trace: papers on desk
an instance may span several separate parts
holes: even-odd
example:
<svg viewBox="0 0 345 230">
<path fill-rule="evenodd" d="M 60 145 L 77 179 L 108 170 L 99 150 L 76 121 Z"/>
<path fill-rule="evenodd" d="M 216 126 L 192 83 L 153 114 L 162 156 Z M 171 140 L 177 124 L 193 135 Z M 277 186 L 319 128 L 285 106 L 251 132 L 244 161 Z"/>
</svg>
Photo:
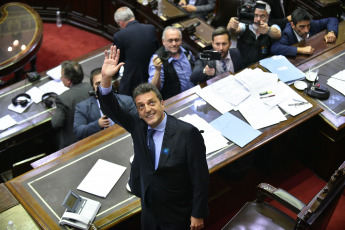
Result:
<svg viewBox="0 0 345 230">
<path fill-rule="evenodd" d="M 0 118 L 0 131 L 2 131 L 18 123 L 9 115 L 5 115 L 4 117 Z"/>
<path fill-rule="evenodd" d="M 343 70 L 335 74 L 328 79 L 327 84 L 336 90 L 344 95 L 345 95 L 345 70 Z"/>
<path fill-rule="evenodd" d="M 222 135 L 241 147 L 243 147 L 261 134 L 261 132 L 255 129 L 240 119 L 229 113 L 225 113 L 210 123 L 213 127 L 222 133 Z"/>
<path fill-rule="evenodd" d="M 68 90 L 68 87 L 65 87 L 61 80 L 60 82 L 54 81 L 52 80 L 39 87 L 39 89 L 45 93 L 52 92 L 53 92 L 59 95 Z"/>
<path fill-rule="evenodd" d="M 296 80 L 300 80 L 305 78 L 305 74 L 293 65 L 285 56 L 280 55 L 276 55 L 269 58 L 264 59 L 259 61 L 259 64 L 268 70 L 272 73 L 276 73 L 278 76 L 280 80 L 289 85 L 294 83 Z"/>
<path fill-rule="evenodd" d="M 15 106 L 12 102 L 9 106 L 8 104 L 8 109 L 15 112 L 19 113 L 23 113 L 33 102 L 33 100 L 29 101 L 31 102 L 28 102 L 26 106 L 22 106 L 19 104 Z M 25 97 L 19 96 L 21 97 L 16 98 L 19 100 L 29 100 Z"/>
<path fill-rule="evenodd" d="M 206 154 L 208 154 L 215 151 L 220 149 L 226 147 L 228 142 L 222 135 L 221 132 L 214 128 L 208 123 L 203 119 L 196 114 L 191 114 L 193 115 L 187 115 L 183 117 L 180 117 L 179 119 L 191 124 L 200 130 L 201 133 L 204 139 L 204 141 L 206 148 Z"/>
<path fill-rule="evenodd" d="M 56 81 L 61 81 L 61 65 L 60 65 L 56 67 L 48 71 L 47 70 L 47 75 L 49 76 Z"/>
<path fill-rule="evenodd" d="M 120 178 L 126 169 L 127 168 L 122 166 L 100 159 L 99 159 L 86 176 L 77 188 L 79 190 L 92 194 L 105 198 L 109 193 L 116 183 Z"/>
</svg>

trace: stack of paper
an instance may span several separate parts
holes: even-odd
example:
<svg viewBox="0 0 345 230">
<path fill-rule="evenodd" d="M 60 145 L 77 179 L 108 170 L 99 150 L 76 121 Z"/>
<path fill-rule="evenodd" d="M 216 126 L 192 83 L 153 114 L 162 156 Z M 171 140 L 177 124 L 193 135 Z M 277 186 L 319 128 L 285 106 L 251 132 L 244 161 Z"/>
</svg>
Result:
<svg viewBox="0 0 345 230">
<path fill-rule="evenodd" d="M 327 84 L 344 95 L 345 95 L 345 70 L 343 70 L 339 72 L 338 73 L 333 75 L 332 77 L 328 79 Z"/>
<path fill-rule="evenodd" d="M 228 142 L 222 135 L 221 133 L 214 128 L 208 123 L 203 119 L 196 114 L 191 114 L 193 115 L 187 115 L 183 117 L 180 117 L 179 119 L 191 124 L 200 130 L 201 133 L 204 139 L 204 141 L 206 148 L 206 154 L 213 152 L 222 148 L 226 147 Z"/>
<path fill-rule="evenodd" d="M 276 55 L 259 61 L 259 64 L 268 70 L 272 73 L 276 73 L 278 76 L 280 80 L 289 85 L 295 82 L 296 80 L 300 80 L 305 78 L 305 74 L 297 68 L 284 56 L 280 55 Z"/>
</svg>

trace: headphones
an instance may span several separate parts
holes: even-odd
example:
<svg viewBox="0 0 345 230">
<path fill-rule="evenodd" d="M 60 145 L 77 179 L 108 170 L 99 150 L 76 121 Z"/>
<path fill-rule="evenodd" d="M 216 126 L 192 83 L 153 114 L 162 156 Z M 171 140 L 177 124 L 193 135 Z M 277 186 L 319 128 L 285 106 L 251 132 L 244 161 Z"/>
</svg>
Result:
<svg viewBox="0 0 345 230">
<path fill-rule="evenodd" d="M 14 106 L 21 105 L 23 107 L 25 107 L 30 101 L 31 103 L 31 96 L 29 94 L 25 93 L 20 93 L 22 94 L 19 94 L 13 98 L 12 99 L 12 103 Z M 26 97 L 26 99 L 17 99 L 20 97 Z"/>
<path fill-rule="evenodd" d="M 54 101 L 48 97 L 57 97 L 57 94 L 53 92 L 49 92 L 42 95 L 42 101 L 47 108 L 52 108 L 53 106 Z"/>
</svg>

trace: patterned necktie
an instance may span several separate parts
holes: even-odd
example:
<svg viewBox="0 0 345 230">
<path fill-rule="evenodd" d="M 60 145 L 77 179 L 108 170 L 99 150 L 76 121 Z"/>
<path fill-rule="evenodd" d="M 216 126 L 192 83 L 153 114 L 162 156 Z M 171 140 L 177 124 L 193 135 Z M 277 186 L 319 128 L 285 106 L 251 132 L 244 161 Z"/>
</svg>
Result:
<svg viewBox="0 0 345 230">
<path fill-rule="evenodd" d="M 148 147 L 150 152 L 151 158 L 153 162 L 154 166 L 155 164 L 155 144 L 153 138 L 153 136 L 156 131 L 157 130 L 152 129 L 148 129 L 148 138 L 149 142 Z"/>
<path fill-rule="evenodd" d="M 227 72 L 227 69 L 226 60 L 222 60 L 222 65 L 224 72 Z"/>
</svg>

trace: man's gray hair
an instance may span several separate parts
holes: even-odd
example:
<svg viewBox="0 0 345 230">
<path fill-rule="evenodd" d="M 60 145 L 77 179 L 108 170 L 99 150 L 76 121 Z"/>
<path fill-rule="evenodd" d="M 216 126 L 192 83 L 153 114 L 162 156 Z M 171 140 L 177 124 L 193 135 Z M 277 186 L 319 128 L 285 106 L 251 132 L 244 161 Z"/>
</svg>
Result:
<svg viewBox="0 0 345 230">
<path fill-rule="evenodd" d="M 117 24 L 120 20 L 126 22 L 130 20 L 130 19 L 134 19 L 135 18 L 134 14 L 130 8 L 126 7 L 122 7 L 118 9 L 117 10 L 114 15 L 114 19 Z"/>
<path fill-rule="evenodd" d="M 256 3 L 265 4 L 266 5 L 265 10 L 266 11 L 268 15 L 270 15 L 271 9 L 270 5 L 267 3 L 263 1 L 256 1 Z"/>
<path fill-rule="evenodd" d="M 181 40 L 182 38 L 182 33 L 180 29 L 174 26 L 167 26 L 164 30 L 162 35 L 162 39 L 165 40 L 165 35 L 167 30 L 171 29 L 172 30 L 177 30 L 179 32 Z"/>
</svg>

